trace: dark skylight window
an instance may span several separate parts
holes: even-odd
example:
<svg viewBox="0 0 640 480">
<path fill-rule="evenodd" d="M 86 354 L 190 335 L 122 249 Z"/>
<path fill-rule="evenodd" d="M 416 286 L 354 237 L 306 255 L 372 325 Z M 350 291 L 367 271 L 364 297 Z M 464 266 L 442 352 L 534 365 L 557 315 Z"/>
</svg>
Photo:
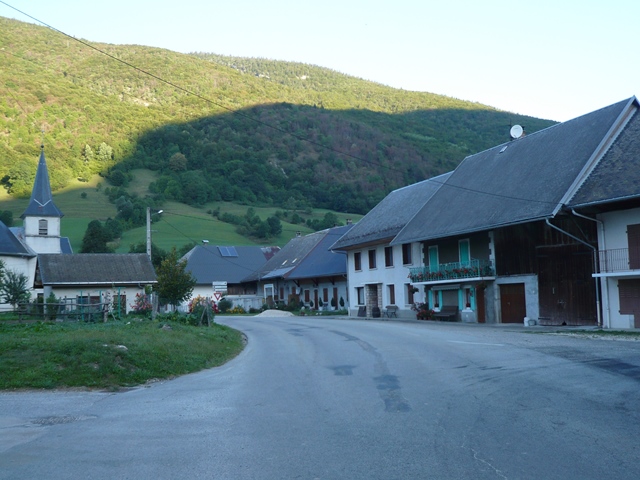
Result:
<svg viewBox="0 0 640 480">
<path fill-rule="evenodd" d="M 238 255 L 236 250 L 235 247 L 231 246 L 218 246 L 218 248 L 222 257 L 237 257 Z"/>
</svg>

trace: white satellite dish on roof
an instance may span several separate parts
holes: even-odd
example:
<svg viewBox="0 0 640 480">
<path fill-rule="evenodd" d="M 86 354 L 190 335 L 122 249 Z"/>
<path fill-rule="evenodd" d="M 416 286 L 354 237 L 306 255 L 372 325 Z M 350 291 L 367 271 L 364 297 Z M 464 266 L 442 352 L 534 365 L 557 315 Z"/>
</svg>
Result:
<svg viewBox="0 0 640 480">
<path fill-rule="evenodd" d="M 524 132 L 523 128 L 519 125 L 513 125 L 510 130 L 510 136 L 514 139 L 520 138 Z"/>
</svg>

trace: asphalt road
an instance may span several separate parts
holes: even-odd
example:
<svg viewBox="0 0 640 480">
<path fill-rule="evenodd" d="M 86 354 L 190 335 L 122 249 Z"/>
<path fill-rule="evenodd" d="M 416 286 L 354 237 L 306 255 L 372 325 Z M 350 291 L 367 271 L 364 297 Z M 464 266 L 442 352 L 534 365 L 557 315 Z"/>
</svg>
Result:
<svg viewBox="0 0 640 480">
<path fill-rule="evenodd" d="M 119 393 L 77 391 L 0 393 L 0 478 L 9 479 L 463 479 L 640 479 L 640 342 L 606 340 L 553 335 L 533 335 L 510 329 L 479 325 L 386 322 L 305 317 L 219 317 L 215 319 L 244 331 L 249 339 L 245 351 L 225 366 Z"/>
</svg>

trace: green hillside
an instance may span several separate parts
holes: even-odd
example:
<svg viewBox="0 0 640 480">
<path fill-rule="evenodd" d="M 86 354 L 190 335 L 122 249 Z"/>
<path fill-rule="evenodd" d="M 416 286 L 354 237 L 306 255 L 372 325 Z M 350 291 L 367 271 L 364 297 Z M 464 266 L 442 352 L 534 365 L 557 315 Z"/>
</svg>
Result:
<svg viewBox="0 0 640 480">
<path fill-rule="evenodd" d="M 131 195 L 128 201 L 206 218 L 210 225 L 194 232 L 193 219 L 173 217 L 173 222 L 184 222 L 199 241 L 215 234 L 237 244 L 256 241 L 247 237 L 235 238 L 235 227 L 218 221 L 206 212 L 232 203 L 244 212 L 250 205 L 263 218 L 279 209 L 288 212 L 313 210 L 313 216 L 324 210 L 346 213 L 343 217 L 364 214 L 391 190 L 452 169 L 467 155 L 506 141 L 510 124 L 520 123 L 530 132 L 549 126 L 552 122 L 499 111 L 483 105 L 432 94 L 399 90 L 311 65 L 203 54 L 186 55 L 152 47 L 91 44 L 114 58 L 49 29 L 0 17 L 0 182 L 10 197 L 2 196 L 2 210 L 11 209 L 16 217 L 21 213 L 21 199 L 29 194 L 35 173 L 40 143 L 44 140 L 52 186 L 62 204 L 69 195 L 64 225 L 76 233 L 92 219 L 120 216 L 122 207 L 107 202 L 103 193 L 109 187 L 119 187 L 118 196 Z M 305 228 L 283 222 L 283 235 Z M 121 243 L 138 237 L 134 229 L 126 233 Z"/>
</svg>

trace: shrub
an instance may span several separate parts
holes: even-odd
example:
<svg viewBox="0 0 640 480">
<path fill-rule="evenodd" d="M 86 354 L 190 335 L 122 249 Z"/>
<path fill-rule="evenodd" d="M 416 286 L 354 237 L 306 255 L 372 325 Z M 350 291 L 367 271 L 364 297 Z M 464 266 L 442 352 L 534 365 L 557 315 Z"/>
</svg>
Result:
<svg viewBox="0 0 640 480">
<path fill-rule="evenodd" d="M 149 295 L 137 293 L 134 302 L 131 306 L 134 313 L 139 315 L 150 316 L 152 310 L 152 306 Z"/>
<path fill-rule="evenodd" d="M 225 313 L 229 311 L 233 306 L 232 302 L 226 298 L 222 298 L 218 303 L 218 308 L 221 313 Z"/>
<path fill-rule="evenodd" d="M 217 312 L 218 314 L 218 306 L 209 299 L 199 295 L 191 300 L 188 305 L 189 318 L 188 323 L 195 325 L 199 325 L 213 320 Z"/>
<path fill-rule="evenodd" d="M 58 308 L 58 300 L 52 291 L 46 299 L 46 314 L 50 321 L 56 320 L 56 316 Z"/>
</svg>

